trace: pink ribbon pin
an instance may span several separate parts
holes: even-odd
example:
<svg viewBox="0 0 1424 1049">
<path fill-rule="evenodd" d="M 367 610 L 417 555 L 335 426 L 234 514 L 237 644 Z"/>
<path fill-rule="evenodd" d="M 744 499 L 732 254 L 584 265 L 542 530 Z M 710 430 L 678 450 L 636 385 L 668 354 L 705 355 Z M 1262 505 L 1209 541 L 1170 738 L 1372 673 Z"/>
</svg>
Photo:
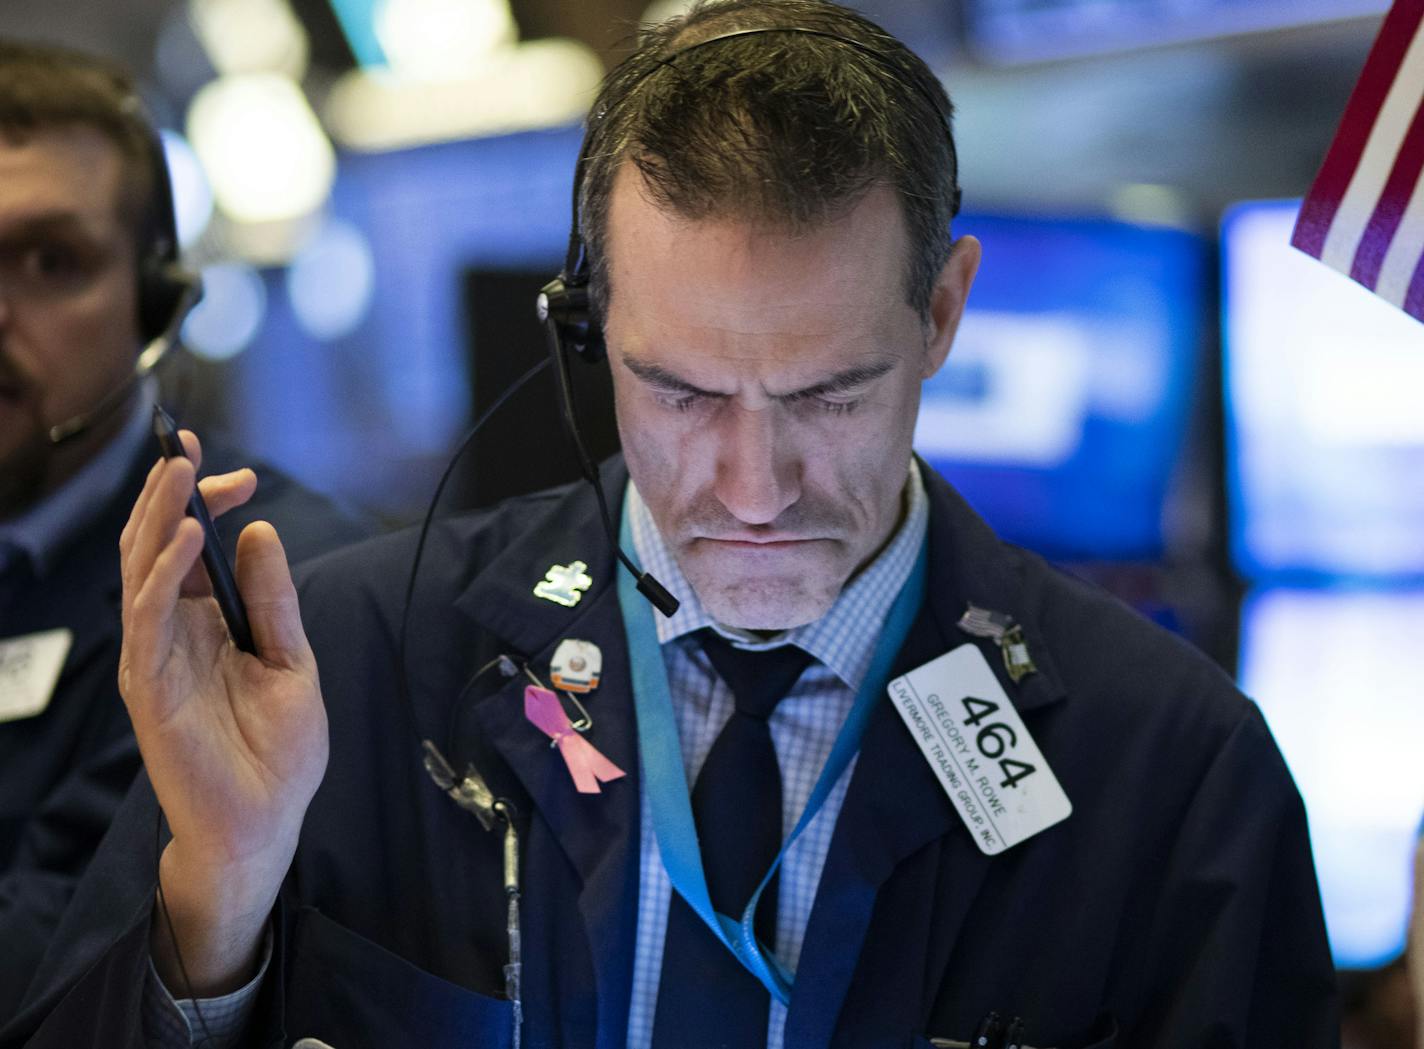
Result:
<svg viewBox="0 0 1424 1049">
<path fill-rule="evenodd" d="M 589 741 L 575 731 L 557 696 L 551 690 L 529 684 L 524 691 L 525 712 L 528 720 L 551 738 L 561 754 L 579 792 L 587 794 L 601 793 L 600 782 L 608 782 L 624 777 L 625 773 L 596 749 Z"/>
</svg>

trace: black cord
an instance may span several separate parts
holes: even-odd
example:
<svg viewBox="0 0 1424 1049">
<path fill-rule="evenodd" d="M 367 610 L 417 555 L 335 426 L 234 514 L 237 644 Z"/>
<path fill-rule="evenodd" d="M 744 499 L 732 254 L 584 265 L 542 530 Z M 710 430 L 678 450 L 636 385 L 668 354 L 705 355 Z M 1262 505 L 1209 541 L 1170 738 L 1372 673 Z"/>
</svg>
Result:
<svg viewBox="0 0 1424 1049">
<path fill-rule="evenodd" d="M 162 885 L 161 875 L 162 831 L 164 816 L 160 807 L 155 820 L 155 874 L 157 885 L 157 895 L 163 919 L 167 927 L 170 941 L 183 983 L 185 996 L 192 1004 L 202 1030 L 202 1045 L 214 1044 L 213 1038 L 194 991 L 182 956 Z"/>
<path fill-rule="evenodd" d="M 578 462 L 585 479 L 593 488 L 599 509 L 599 517 L 609 544 L 621 564 L 636 579 L 636 588 L 666 617 L 671 617 L 678 610 L 679 602 L 651 573 L 640 570 L 621 546 L 616 535 L 604 490 L 597 469 L 582 440 L 573 393 L 572 382 L 565 344 L 557 329 L 557 322 L 550 318 L 545 325 L 551 359 L 555 366 L 565 429 L 574 446 Z"/>
<path fill-rule="evenodd" d="M 442 495 L 457 465 L 481 428 L 511 397 L 550 364 L 550 359 L 543 359 L 525 372 L 502 392 L 498 398 L 479 416 L 464 437 L 440 478 L 423 520 L 406 585 L 398 645 L 399 682 L 401 693 L 401 702 L 416 740 L 424 739 L 417 724 L 410 692 L 407 663 L 408 632 L 418 570 L 431 526 Z"/>
<path fill-rule="evenodd" d="M 637 578 L 641 573 L 619 545 L 613 531 L 605 494 L 592 459 L 582 439 L 572 385 L 572 378 L 563 343 L 551 323 L 546 326 L 550 351 L 550 358 L 555 364 L 562 409 L 561 416 L 565 430 L 572 442 L 581 471 L 585 479 L 593 486 L 600 511 L 600 519 L 609 542 L 623 565 Z"/>
</svg>

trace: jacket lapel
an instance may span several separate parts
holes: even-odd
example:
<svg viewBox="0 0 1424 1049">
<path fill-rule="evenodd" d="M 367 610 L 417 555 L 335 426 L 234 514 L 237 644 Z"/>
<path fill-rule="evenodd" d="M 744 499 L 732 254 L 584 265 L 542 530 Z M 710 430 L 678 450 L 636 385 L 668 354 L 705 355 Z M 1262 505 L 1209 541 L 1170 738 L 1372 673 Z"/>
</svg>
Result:
<svg viewBox="0 0 1424 1049">
<path fill-rule="evenodd" d="M 942 966 L 988 872 L 992 860 L 978 849 L 892 704 L 882 700 L 869 725 L 835 831 L 803 945 L 785 1035 L 787 1049 L 829 1046 L 861 959 L 861 951 L 874 919 L 904 930 L 929 929 L 932 918 L 937 942 L 926 963 Z M 896 662 L 893 676 L 901 675 L 965 643 L 977 643 L 1020 712 L 1056 702 L 1063 694 L 1049 653 L 1037 634 L 1019 580 L 997 537 L 929 466 L 919 463 L 930 500 L 929 576 L 925 603 Z M 1006 677 L 998 649 L 990 642 L 964 635 L 955 625 L 969 604 L 1011 614 L 1022 626 L 1039 671 L 1015 685 Z M 951 891 L 915 897 L 916 913 L 875 914 L 880 888 L 904 862 L 937 840 L 941 842 L 940 865 Z M 926 972 L 921 985 L 928 994 L 940 984 L 940 972 Z"/>
<path fill-rule="evenodd" d="M 523 694 L 529 679 L 518 675 L 489 696 L 472 702 L 468 715 L 482 746 L 492 748 L 503 758 L 529 796 L 536 819 L 544 825 L 579 876 L 578 904 L 594 964 L 600 1046 L 621 1045 L 625 1035 L 634 946 L 639 842 L 639 776 L 634 715 L 623 625 L 617 602 L 616 565 L 589 493 L 580 485 L 482 572 L 456 602 L 456 608 L 507 644 L 506 653 L 527 659 L 527 666 L 547 684 L 549 661 L 558 642 L 568 637 L 594 642 L 604 654 L 599 689 L 583 698 L 594 723 L 585 737 L 627 775 L 591 795 L 578 794 L 565 764 L 546 736 L 525 718 Z M 594 583 L 573 609 L 534 596 L 534 588 L 554 563 L 566 564 L 582 559 Z M 627 480 L 619 462 L 606 469 L 604 479 L 617 512 Z M 557 974 L 548 981 L 529 979 L 530 986 L 557 986 Z M 532 891 L 541 879 L 532 870 L 526 880 Z"/>
</svg>

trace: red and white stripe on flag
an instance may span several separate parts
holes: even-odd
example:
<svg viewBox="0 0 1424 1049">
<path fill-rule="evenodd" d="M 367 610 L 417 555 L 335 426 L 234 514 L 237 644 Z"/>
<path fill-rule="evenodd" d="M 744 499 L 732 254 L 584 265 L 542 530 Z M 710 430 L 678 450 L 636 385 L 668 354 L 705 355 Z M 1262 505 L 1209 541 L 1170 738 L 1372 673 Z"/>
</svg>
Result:
<svg viewBox="0 0 1424 1049">
<path fill-rule="evenodd" d="M 1348 276 L 1424 322 L 1424 122 L 1424 0 L 1397 0 L 1383 22 L 1335 138 L 1302 208 L 1292 238 L 1292 244 Z"/>
</svg>

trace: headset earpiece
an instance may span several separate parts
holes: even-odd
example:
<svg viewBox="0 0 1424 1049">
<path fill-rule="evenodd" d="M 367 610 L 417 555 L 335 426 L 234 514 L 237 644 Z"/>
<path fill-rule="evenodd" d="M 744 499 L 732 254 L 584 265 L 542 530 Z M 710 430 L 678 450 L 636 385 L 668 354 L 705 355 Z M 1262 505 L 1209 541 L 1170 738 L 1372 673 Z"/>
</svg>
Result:
<svg viewBox="0 0 1424 1049">
<path fill-rule="evenodd" d="M 593 364 L 605 359 L 606 349 L 601 330 L 593 316 L 586 282 L 575 278 L 571 280 L 561 273 L 542 288 L 536 303 L 540 322 L 553 324 L 558 340 L 563 348 L 571 350 L 583 360 Z"/>
<path fill-rule="evenodd" d="M 579 278 L 576 265 L 573 279 L 562 273 L 543 287 L 536 301 L 539 318 L 545 325 L 559 393 L 560 413 L 584 477 L 593 488 L 607 539 L 617 558 L 636 580 L 636 587 L 665 617 L 672 617 L 680 603 L 651 573 L 642 571 L 620 545 L 597 468 L 583 441 L 575 407 L 572 378 L 567 361 L 568 351 L 572 350 L 585 360 L 600 361 L 606 355 L 602 334 L 592 318 L 586 278 Z"/>
<path fill-rule="evenodd" d="M 199 286 L 199 277 L 170 259 L 158 254 L 150 254 L 140 265 L 138 275 L 138 311 L 139 329 L 142 340 L 147 343 L 159 337 L 168 330 L 179 310 L 190 307 L 198 296 L 194 294 Z"/>
</svg>

